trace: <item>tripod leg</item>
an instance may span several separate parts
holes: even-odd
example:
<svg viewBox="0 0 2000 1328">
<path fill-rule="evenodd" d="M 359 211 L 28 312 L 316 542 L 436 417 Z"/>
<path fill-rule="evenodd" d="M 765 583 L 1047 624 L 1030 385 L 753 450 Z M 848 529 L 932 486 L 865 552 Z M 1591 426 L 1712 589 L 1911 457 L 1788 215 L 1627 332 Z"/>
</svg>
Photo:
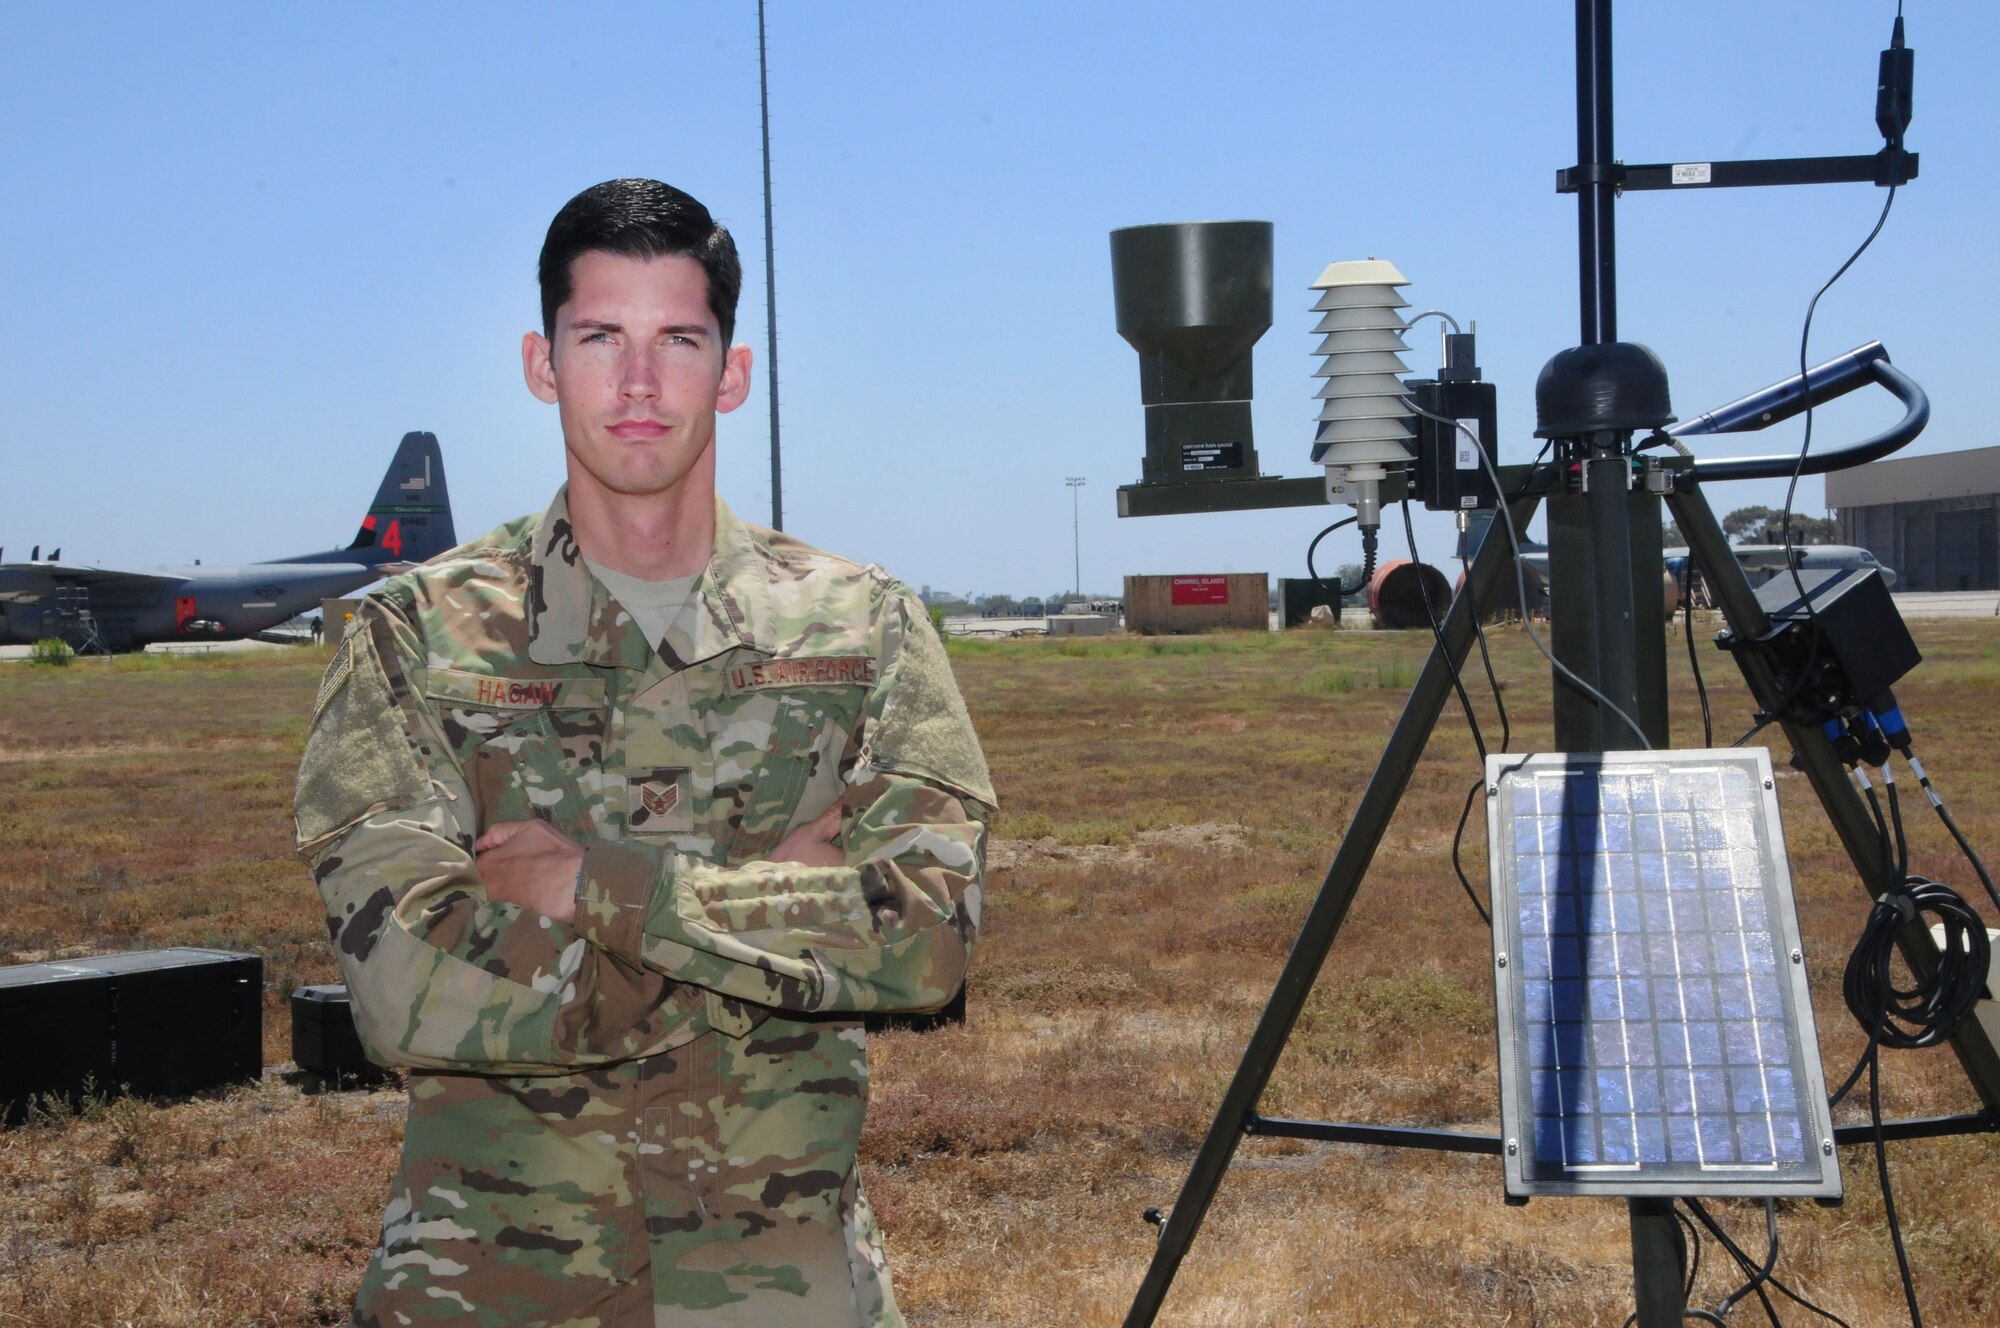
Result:
<svg viewBox="0 0 2000 1328">
<path fill-rule="evenodd" d="M 1473 561 L 1464 592 L 1456 599 L 1443 625 L 1443 650 L 1435 644 L 1385 748 L 1209 1131 L 1161 1233 L 1155 1254 L 1125 1321 L 1126 1328 L 1144 1328 L 1154 1320 L 1179 1265 L 1187 1253 L 1330 948 L 1451 691 L 1451 678 L 1468 656 L 1478 607 L 1489 601 L 1501 574 L 1513 575 L 1513 550 L 1504 528 L 1490 529 Z M 1510 503 L 1514 531 L 1524 530 L 1539 504 L 1536 496 Z"/>
<path fill-rule="evenodd" d="M 1781 724 L 1794 752 L 1794 765 L 1808 777 L 1831 823 L 1857 869 L 1863 891 L 1871 900 L 1880 890 L 1890 868 L 1871 816 L 1822 733 L 1785 719 Z M 1699 486 L 1669 496 L 1668 504 L 1733 633 L 1743 640 L 1755 640 L 1768 632 L 1770 623 Z M 1950 1041 L 1967 1076 L 1989 1110 L 2000 1110 L 2000 1056 L 1980 1019 L 1968 1019 Z M 1921 982 L 1931 981 L 1939 964 L 1939 951 L 1927 928 L 1913 919 L 1898 936 L 1899 949 L 1912 974 Z M 1759 706 L 1773 706 L 1783 694 L 1765 661 L 1753 651 L 1738 651 L 1735 657 Z"/>
</svg>

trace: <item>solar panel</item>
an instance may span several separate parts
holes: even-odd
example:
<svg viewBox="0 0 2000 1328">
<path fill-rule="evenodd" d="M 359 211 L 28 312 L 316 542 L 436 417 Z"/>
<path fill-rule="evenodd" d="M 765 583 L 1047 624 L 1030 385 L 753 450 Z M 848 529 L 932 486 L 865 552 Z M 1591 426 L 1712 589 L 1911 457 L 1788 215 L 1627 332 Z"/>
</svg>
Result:
<svg viewBox="0 0 2000 1328">
<path fill-rule="evenodd" d="M 1510 1197 L 1542 1194 L 1840 1196 L 1840 1183 L 1768 753 L 1764 749 L 1489 756 L 1487 778 L 1506 1185 Z"/>
</svg>

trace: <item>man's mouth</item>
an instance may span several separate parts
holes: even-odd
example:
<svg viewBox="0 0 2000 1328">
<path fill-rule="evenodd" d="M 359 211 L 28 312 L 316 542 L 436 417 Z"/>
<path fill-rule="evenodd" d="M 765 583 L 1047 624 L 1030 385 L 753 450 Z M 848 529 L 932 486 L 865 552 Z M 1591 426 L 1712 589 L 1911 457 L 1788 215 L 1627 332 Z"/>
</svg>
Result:
<svg viewBox="0 0 2000 1328">
<path fill-rule="evenodd" d="M 669 426 L 655 421 L 645 420 L 626 420 L 612 426 L 608 432 L 619 438 L 629 440 L 644 440 L 662 437 L 670 431 Z"/>
</svg>

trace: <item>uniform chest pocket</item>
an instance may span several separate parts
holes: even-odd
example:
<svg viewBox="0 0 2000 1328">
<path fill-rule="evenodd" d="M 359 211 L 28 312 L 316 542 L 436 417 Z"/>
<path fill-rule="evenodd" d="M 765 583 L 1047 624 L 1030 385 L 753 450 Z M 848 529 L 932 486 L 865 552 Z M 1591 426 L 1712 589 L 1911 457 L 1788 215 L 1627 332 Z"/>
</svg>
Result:
<svg viewBox="0 0 2000 1328">
<path fill-rule="evenodd" d="M 603 712 L 601 685 L 579 686 L 579 680 L 509 680 L 435 670 L 426 689 L 470 787 L 480 832 L 502 821 L 541 819 L 572 835 L 595 833 L 601 810 Z M 496 688 L 537 688 L 526 699 L 543 703 L 519 706 L 485 704 Z"/>
<path fill-rule="evenodd" d="M 545 819 L 572 836 L 589 830 L 588 802 L 579 786 L 580 769 L 558 737 L 549 711 L 534 711 L 507 724 L 475 749 L 467 773 L 482 830 L 499 821 Z"/>
<path fill-rule="evenodd" d="M 734 696 L 717 708 L 710 732 L 715 774 L 715 808 L 728 826 L 728 860 L 733 863 L 765 857 L 789 830 L 818 817 L 838 800 L 843 785 L 841 767 L 867 697 L 866 687 L 815 687 L 792 690 L 760 690 Z"/>
</svg>

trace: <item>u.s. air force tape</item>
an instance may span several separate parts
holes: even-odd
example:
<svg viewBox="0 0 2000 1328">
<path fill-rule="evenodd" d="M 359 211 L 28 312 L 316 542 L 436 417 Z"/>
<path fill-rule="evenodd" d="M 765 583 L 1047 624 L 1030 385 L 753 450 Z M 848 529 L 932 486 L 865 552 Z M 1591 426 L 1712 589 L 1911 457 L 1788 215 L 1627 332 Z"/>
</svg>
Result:
<svg viewBox="0 0 2000 1328">
<path fill-rule="evenodd" d="M 876 680 L 875 660 L 868 656 L 831 656 L 776 659 L 729 667 L 725 677 L 731 694 L 770 688 L 872 685 Z"/>
</svg>

